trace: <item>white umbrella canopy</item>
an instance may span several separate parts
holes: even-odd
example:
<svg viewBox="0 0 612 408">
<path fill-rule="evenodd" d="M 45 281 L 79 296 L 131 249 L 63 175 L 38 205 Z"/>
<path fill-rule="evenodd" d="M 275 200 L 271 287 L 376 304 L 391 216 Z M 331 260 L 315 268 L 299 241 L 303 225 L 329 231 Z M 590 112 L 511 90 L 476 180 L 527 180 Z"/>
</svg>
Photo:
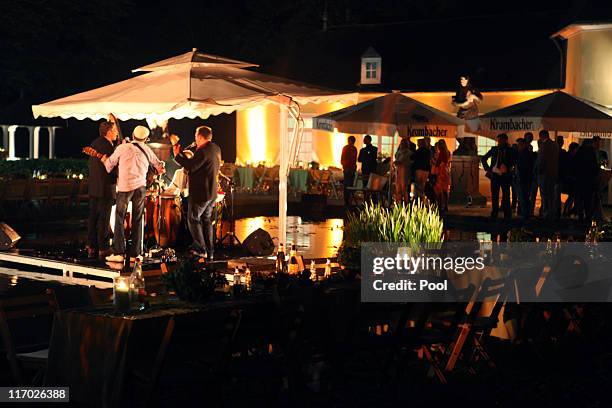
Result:
<svg viewBox="0 0 612 408">
<path fill-rule="evenodd" d="M 524 131 L 536 131 L 542 129 L 570 132 L 597 132 L 612 133 L 612 110 L 606 107 L 584 99 L 576 97 L 561 91 L 557 91 L 545 95 L 481 115 L 481 128 L 477 133 L 488 135 L 495 135 L 503 132 Z"/>
<path fill-rule="evenodd" d="M 193 49 L 192 51 L 173 57 L 168 58 L 133 70 L 132 72 L 147 71 L 152 71 L 168 69 L 181 65 L 189 65 L 193 67 L 216 66 L 229 66 L 237 68 L 254 67 L 258 67 L 258 65 L 251 63 L 211 54 L 206 54 Z"/>
<path fill-rule="evenodd" d="M 170 118 L 200 118 L 247 109 L 251 107 L 272 103 L 287 107 L 291 116 L 299 116 L 300 104 L 330 102 L 356 103 L 357 93 L 344 93 L 283 78 L 242 69 L 256 65 L 250 63 L 202 53 L 195 50 L 139 68 L 133 71 L 149 71 L 143 75 L 32 107 L 35 116 L 101 120 L 113 112 L 119 120 L 145 119 L 150 123 L 162 123 Z M 295 136 L 290 150 L 291 154 L 296 151 L 300 138 Z M 281 140 L 285 126 L 281 125 Z M 287 115 L 287 110 L 280 115 Z"/>
<path fill-rule="evenodd" d="M 399 93 L 392 93 L 387 95 L 369 100 L 352 106 L 318 116 L 313 119 L 313 126 L 318 129 L 332 131 L 336 129 L 342 133 L 348 133 L 386 135 L 394 135 L 396 130 L 400 136 L 421 137 L 425 136 L 436 137 L 445 137 L 456 136 L 457 127 L 464 125 L 464 121 L 444 112 Z"/>
<path fill-rule="evenodd" d="M 263 103 L 289 103 L 280 96 L 289 97 L 299 104 L 342 101 L 351 102 L 356 99 L 356 94 L 346 94 L 277 77 L 228 66 L 192 67 L 181 63 L 169 69 L 158 70 L 109 85 L 31 107 L 35 116 L 54 117 L 100 120 L 107 117 L 109 112 L 113 112 L 120 120 L 156 118 L 161 119 L 201 118 L 244 109 Z"/>
</svg>

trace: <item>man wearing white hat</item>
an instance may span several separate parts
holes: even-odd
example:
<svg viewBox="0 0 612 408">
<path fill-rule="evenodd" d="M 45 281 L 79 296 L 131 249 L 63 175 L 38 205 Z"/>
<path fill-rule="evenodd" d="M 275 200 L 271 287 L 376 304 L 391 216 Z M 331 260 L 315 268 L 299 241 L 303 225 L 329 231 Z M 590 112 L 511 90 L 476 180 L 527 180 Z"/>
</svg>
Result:
<svg viewBox="0 0 612 408">
<path fill-rule="evenodd" d="M 126 251 L 124 224 L 128 203 L 132 201 L 132 216 L 131 237 L 132 245 L 128 256 L 135 257 L 141 255 L 143 250 L 142 223 L 146 194 L 146 177 L 149 165 L 153 166 L 160 175 L 164 172 L 164 164 L 145 143 L 149 135 L 149 129 L 139 125 L 134 130 L 132 134 L 134 141 L 130 143 L 125 143 L 118 146 L 110 157 L 105 156 L 101 159 L 109 173 L 119 164 L 119 173 L 117 183 L 117 192 L 113 247 L 113 254 L 105 258 L 111 262 L 123 262 Z"/>
</svg>

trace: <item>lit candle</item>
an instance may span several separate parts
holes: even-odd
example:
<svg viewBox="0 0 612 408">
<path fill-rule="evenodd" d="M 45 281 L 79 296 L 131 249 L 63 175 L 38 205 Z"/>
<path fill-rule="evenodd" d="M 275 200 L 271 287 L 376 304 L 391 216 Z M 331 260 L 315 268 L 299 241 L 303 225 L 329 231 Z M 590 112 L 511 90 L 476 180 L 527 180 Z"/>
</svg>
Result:
<svg viewBox="0 0 612 408">
<path fill-rule="evenodd" d="M 130 307 L 129 290 L 129 284 L 128 277 L 123 276 L 119 276 L 114 279 L 113 293 L 114 295 L 114 305 L 117 310 L 123 312 L 128 311 Z"/>
</svg>

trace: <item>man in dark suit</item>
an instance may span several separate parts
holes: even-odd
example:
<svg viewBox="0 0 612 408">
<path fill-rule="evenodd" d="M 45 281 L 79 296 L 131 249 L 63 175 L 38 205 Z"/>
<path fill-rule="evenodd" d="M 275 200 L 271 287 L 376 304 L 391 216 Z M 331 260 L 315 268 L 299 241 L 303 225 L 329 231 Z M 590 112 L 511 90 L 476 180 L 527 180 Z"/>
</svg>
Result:
<svg viewBox="0 0 612 408">
<path fill-rule="evenodd" d="M 517 139 L 516 164 L 515 175 L 519 214 L 525 219 L 529 219 L 532 205 L 530 199 L 531 186 L 534 178 L 535 157 L 532 152 L 528 147 L 524 138 Z"/>
<path fill-rule="evenodd" d="M 108 173 L 104 165 L 98 158 L 90 157 L 88 165 L 89 169 L 88 185 L 89 203 L 88 232 L 88 242 L 87 249 L 89 257 L 99 256 L 103 258 L 111 253 L 109 240 L 111 235 L 110 228 L 110 214 L 116 195 L 116 186 L 117 172 Z M 114 143 L 118 135 L 117 127 L 111 122 L 103 121 L 99 126 L 99 136 L 89 145 L 98 152 L 107 156 L 113 155 Z"/>
<path fill-rule="evenodd" d="M 536 162 L 537 181 L 540 191 L 542 212 L 544 217 L 550 220 L 555 220 L 561 215 L 556 207 L 561 201 L 555 199 L 555 187 L 558 183 L 559 173 L 559 145 L 551 139 L 548 130 L 541 130 L 539 133 L 539 147 Z"/>
<path fill-rule="evenodd" d="M 512 181 L 512 169 L 515 162 L 514 151 L 508 143 L 508 137 L 505 133 L 497 136 L 497 146 L 492 147 L 482 158 L 482 163 L 488 177 L 491 181 L 491 185 L 492 207 L 491 218 L 497 218 L 499 209 L 499 191 L 502 190 L 502 209 L 504 213 L 504 218 L 508 220 L 511 219 L 510 197 L 510 185 Z M 490 164 L 487 162 L 491 160 Z"/>
<path fill-rule="evenodd" d="M 191 159 L 181 152 L 181 146 L 177 144 L 173 147 L 176 162 L 187 170 L 189 177 L 188 185 L 189 189 L 188 208 L 188 226 L 193 239 L 193 253 L 202 257 L 205 251 L 208 261 L 212 261 L 214 253 L 214 238 L 211 218 L 217 194 L 218 186 L 217 177 L 219 172 L 221 157 L 221 152 L 219 146 L 212 142 L 212 129 L 207 126 L 199 126 L 195 132 L 195 139 L 196 149 Z"/>
<path fill-rule="evenodd" d="M 371 144 L 372 139 L 370 135 L 365 135 L 363 141 L 365 146 L 361 148 L 357 159 L 360 164 L 361 162 L 361 169 L 364 186 L 368 184 L 369 175 L 372 173 L 376 174 L 377 168 L 377 161 L 378 149 Z"/>
</svg>

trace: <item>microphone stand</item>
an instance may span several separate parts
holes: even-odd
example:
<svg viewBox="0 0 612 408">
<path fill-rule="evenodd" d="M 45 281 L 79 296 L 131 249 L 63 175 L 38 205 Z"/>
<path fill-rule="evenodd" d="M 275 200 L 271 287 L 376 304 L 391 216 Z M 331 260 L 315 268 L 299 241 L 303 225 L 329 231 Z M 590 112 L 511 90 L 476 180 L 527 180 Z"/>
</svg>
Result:
<svg viewBox="0 0 612 408">
<path fill-rule="evenodd" d="M 229 183 L 230 191 L 230 206 L 231 204 L 229 215 L 229 230 L 218 242 L 221 246 L 227 239 L 229 248 L 234 248 L 236 243 L 238 247 L 242 245 L 241 241 L 236 237 L 234 230 L 235 225 L 234 212 L 234 190 L 235 184 L 233 179 L 219 172 L 219 176 L 225 179 Z"/>
</svg>

